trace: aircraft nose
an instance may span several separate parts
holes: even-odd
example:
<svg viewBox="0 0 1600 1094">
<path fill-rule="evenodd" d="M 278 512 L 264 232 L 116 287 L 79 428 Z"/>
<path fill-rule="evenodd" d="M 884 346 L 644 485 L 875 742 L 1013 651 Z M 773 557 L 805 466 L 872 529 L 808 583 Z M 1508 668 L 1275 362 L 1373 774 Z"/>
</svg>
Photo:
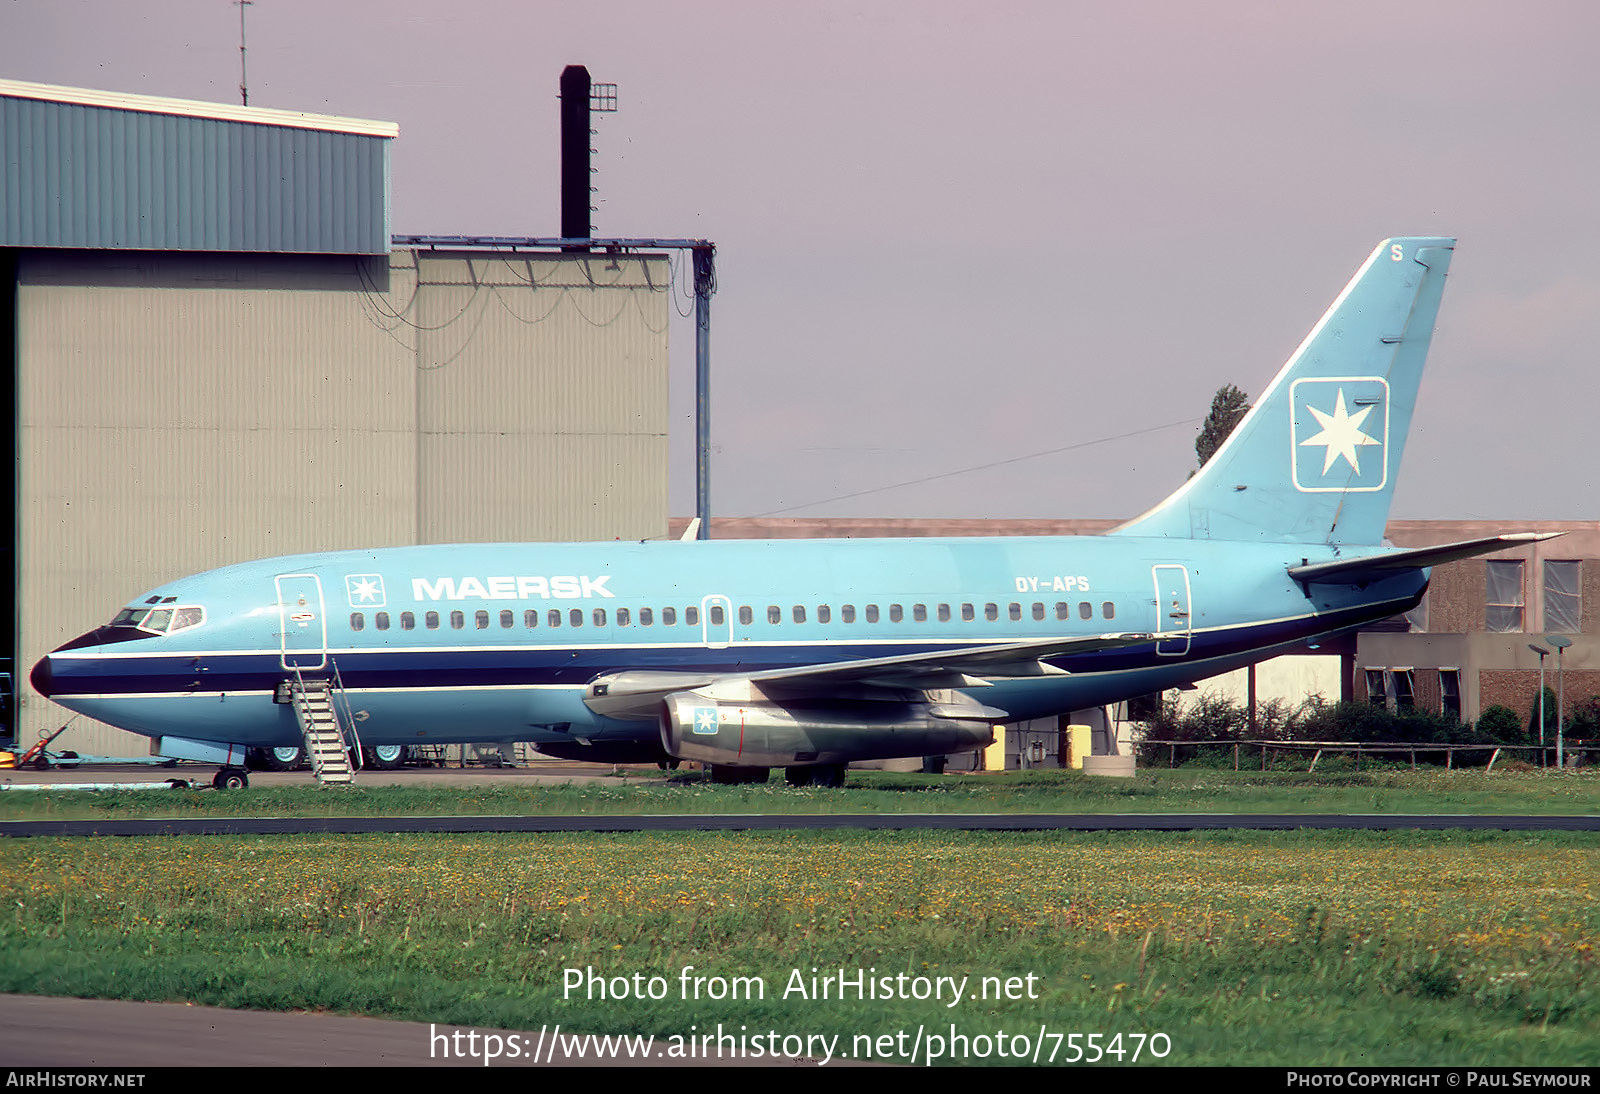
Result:
<svg viewBox="0 0 1600 1094">
<path fill-rule="evenodd" d="M 53 692 L 53 669 L 50 656 L 47 655 L 39 660 L 31 670 L 29 680 L 35 692 L 43 697 L 50 697 Z"/>
</svg>

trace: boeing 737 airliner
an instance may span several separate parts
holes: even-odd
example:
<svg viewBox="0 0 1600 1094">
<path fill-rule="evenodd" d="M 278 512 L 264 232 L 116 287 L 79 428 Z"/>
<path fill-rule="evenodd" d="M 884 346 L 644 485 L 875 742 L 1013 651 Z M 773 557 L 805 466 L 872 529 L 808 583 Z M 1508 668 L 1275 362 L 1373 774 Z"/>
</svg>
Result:
<svg viewBox="0 0 1600 1094">
<path fill-rule="evenodd" d="M 787 767 L 792 780 L 837 783 L 850 760 L 942 754 L 987 746 L 998 723 L 1096 706 L 1202 679 L 1414 607 L 1427 587 L 1430 566 L 1536 537 L 1500 537 L 1405 551 L 1381 545 L 1388 509 L 1453 248 L 1450 238 L 1394 238 L 1375 250 L 1211 461 L 1167 500 L 1104 537 L 739 542 L 735 541 L 419 546 L 292 556 L 226 567 L 157 587 L 36 664 L 33 688 L 71 710 L 156 739 L 159 754 L 220 763 L 217 785 L 243 785 L 246 748 L 395 745 L 525 740 L 554 755 L 611 761 L 675 758 L 706 762 L 725 781 Z"/>
</svg>

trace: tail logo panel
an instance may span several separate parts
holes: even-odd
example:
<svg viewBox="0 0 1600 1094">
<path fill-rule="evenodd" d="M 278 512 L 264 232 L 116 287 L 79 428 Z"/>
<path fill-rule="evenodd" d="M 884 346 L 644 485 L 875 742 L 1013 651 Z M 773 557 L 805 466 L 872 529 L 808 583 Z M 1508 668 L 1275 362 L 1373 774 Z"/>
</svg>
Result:
<svg viewBox="0 0 1600 1094">
<path fill-rule="evenodd" d="M 1299 379 L 1290 386 L 1293 482 L 1300 492 L 1377 492 L 1386 488 L 1388 473 L 1387 457 L 1389 385 L 1382 377 L 1330 377 Z"/>
</svg>

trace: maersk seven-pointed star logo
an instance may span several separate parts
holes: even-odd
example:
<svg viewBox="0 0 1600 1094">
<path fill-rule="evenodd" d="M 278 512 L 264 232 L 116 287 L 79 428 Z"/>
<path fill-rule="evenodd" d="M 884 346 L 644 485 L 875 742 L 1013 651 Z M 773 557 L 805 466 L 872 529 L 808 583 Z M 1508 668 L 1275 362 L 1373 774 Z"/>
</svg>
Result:
<svg viewBox="0 0 1600 1094">
<path fill-rule="evenodd" d="M 709 708 L 694 708 L 693 716 L 694 720 L 693 732 L 698 735 L 715 735 L 718 730 L 718 713 L 715 707 Z"/>
<path fill-rule="evenodd" d="M 386 606 L 385 594 L 382 576 L 377 574 L 355 574 L 346 576 L 347 597 L 349 605 L 352 609 L 369 608 L 382 608 Z"/>
<path fill-rule="evenodd" d="M 1292 454 L 1295 487 L 1304 492 L 1371 492 L 1383 489 L 1387 483 L 1388 385 L 1381 377 L 1335 377 L 1297 380 L 1291 387 Z"/>
</svg>

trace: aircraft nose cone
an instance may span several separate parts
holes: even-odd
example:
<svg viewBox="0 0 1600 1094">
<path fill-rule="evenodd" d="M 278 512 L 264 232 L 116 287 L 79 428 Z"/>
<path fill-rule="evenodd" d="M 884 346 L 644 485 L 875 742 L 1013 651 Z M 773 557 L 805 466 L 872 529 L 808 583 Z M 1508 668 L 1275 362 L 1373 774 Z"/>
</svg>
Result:
<svg viewBox="0 0 1600 1094">
<path fill-rule="evenodd" d="M 29 678 L 34 691 L 45 698 L 51 696 L 53 692 L 53 669 L 49 655 L 39 660 L 32 669 Z"/>
</svg>

